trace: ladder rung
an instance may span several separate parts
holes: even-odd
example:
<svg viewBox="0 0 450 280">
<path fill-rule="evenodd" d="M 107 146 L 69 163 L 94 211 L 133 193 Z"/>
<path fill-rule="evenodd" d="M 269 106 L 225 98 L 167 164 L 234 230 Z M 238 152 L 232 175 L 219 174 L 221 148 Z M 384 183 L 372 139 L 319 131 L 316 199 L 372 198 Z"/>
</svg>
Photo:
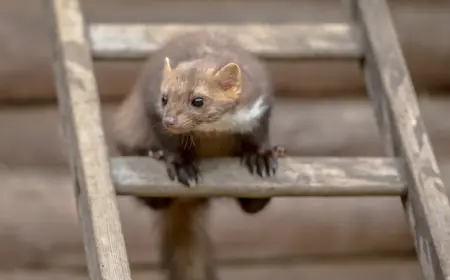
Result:
<svg viewBox="0 0 450 280">
<path fill-rule="evenodd" d="M 200 29 L 207 29 L 222 30 L 235 34 L 245 47 L 264 58 L 281 59 L 310 58 L 361 58 L 363 53 L 356 27 L 346 23 L 327 23 L 325 24 L 244 24 L 234 25 L 212 24 L 204 25 L 196 24 L 90 24 L 89 33 L 94 58 L 111 59 L 118 59 L 143 58 L 160 47 L 163 42 L 177 32 Z"/>
<path fill-rule="evenodd" d="M 406 187 L 397 170 L 398 163 L 396 159 L 390 158 L 332 158 L 328 157 L 320 158 L 290 157 L 280 159 L 277 177 L 260 179 L 257 175 L 253 176 L 240 164 L 238 159 L 234 158 L 210 159 L 202 161 L 200 168 L 203 174 L 203 182 L 197 186 L 190 189 L 169 180 L 163 163 L 150 158 L 140 157 L 117 157 L 111 159 L 112 174 L 117 193 L 121 195 L 162 196 L 233 196 L 256 197 L 279 196 L 384 196 L 405 194 Z"/>
</svg>

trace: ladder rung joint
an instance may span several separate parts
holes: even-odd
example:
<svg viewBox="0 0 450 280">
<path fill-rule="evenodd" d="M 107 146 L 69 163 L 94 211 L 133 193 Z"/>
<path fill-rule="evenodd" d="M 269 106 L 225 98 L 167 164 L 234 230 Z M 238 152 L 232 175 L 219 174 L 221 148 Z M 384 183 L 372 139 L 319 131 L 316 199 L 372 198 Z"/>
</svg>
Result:
<svg viewBox="0 0 450 280">
<path fill-rule="evenodd" d="M 171 36 L 180 32 L 203 29 L 226 31 L 234 35 L 249 50 L 264 58 L 271 59 L 331 58 L 340 59 L 357 59 L 362 57 L 363 51 L 360 44 L 358 28 L 348 23 L 326 23 L 304 24 L 297 23 L 283 24 L 237 24 L 233 25 L 217 24 L 177 24 L 173 23 L 163 24 L 110 24 L 91 23 L 89 27 L 89 36 L 94 57 L 98 59 L 142 59 L 160 47 Z"/>
<path fill-rule="evenodd" d="M 114 185 L 118 194 L 123 195 L 158 196 L 235 196 L 261 197 L 276 196 L 389 196 L 404 194 L 406 187 L 397 170 L 398 162 L 393 158 L 339 158 L 325 157 L 321 158 L 289 157 L 279 159 L 279 168 L 275 177 L 262 178 L 257 175 L 253 175 L 235 158 L 206 159 L 199 164 L 202 172 L 202 180 L 196 187 L 186 187 L 169 180 L 163 162 L 154 159 L 141 157 L 117 157 L 110 160 Z"/>
</svg>

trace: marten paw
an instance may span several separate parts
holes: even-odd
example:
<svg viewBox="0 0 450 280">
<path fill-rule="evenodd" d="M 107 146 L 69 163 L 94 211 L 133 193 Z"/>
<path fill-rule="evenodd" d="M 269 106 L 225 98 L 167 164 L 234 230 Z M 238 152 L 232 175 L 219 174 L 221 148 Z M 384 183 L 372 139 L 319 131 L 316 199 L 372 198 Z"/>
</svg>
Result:
<svg viewBox="0 0 450 280">
<path fill-rule="evenodd" d="M 185 185 L 190 187 L 198 183 L 200 173 L 198 167 L 193 163 L 180 162 L 176 161 L 168 162 L 167 161 L 166 166 L 168 175 L 171 180 L 176 180 Z"/>
<path fill-rule="evenodd" d="M 241 159 L 241 163 L 245 164 L 249 170 L 251 174 L 257 173 L 260 177 L 275 175 L 278 167 L 278 161 L 272 149 L 266 151 L 251 153 L 245 153 Z"/>
</svg>

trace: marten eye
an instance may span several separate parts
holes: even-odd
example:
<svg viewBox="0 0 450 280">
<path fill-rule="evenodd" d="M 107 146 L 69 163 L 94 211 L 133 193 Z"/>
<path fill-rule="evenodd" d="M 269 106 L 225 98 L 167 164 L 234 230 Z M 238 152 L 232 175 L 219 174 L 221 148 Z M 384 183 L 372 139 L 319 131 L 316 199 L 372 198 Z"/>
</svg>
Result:
<svg viewBox="0 0 450 280">
<path fill-rule="evenodd" d="M 163 95 L 161 99 L 162 105 L 165 106 L 167 104 L 168 100 L 167 96 L 165 95 Z"/>
<path fill-rule="evenodd" d="M 204 104 L 203 98 L 199 97 L 194 98 L 191 102 L 192 106 L 197 107 L 202 107 Z"/>
</svg>

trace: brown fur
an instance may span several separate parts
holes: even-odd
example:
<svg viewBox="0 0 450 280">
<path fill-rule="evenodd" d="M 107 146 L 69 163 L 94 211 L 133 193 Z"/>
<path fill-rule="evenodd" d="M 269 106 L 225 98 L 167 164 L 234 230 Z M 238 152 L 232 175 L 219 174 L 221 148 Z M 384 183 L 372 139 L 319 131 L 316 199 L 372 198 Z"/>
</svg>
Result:
<svg viewBox="0 0 450 280">
<path fill-rule="evenodd" d="M 204 199 L 180 199 L 163 213 L 162 238 L 161 248 L 162 256 L 162 266 L 166 271 L 168 280 L 213 280 L 217 279 L 214 261 L 211 257 L 212 255 L 212 245 L 206 227 L 208 216 L 208 200 Z"/>
<path fill-rule="evenodd" d="M 161 93 L 165 95 L 168 99 L 168 104 L 163 108 L 158 102 L 157 109 L 164 114 L 162 115 L 175 117 L 177 121 L 176 126 L 172 128 L 171 132 L 175 133 L 180 132 L 190 131 L 196 126 L 202 123 L 215 121 L 235 106 L 239 96 L 240 89 L 235 86 L 230 86 L 230 88 L 225 88 L 219 84 L 220 73 L 218 73 L 219 78 L 216 78 L 217 75 L 207 72 L 200 71 L 195 68 L 177 69 L 172 70 L 163 77 L 161 87 Z M 197 97 L 202 98 L 205 105 L 200 108 L 194 107 L 190 104 L 192 99 Z M 195 63 L 189 67 L 196 67 Z"/>
<path fill-rule="evenodd" d="M 201 31 L 178 35 L 168 42 L 148 60 L 134 88 L 121 105 L 115 117 L 115 138 L 118 150 L 123 156 L 132 155 L 147 155 L 149 150 L 162 149 L 167 166 L 174 160 L 190 160 L 191 155 L 197 158 L 242 155 L 247 152 L 261 157 L 271 151 L 268 129 L 270 106 L 273 101 L 272 89 L 267 71 L 261 62 L 239 46 L 236 41 L 225 34 Z M 180 199 L 140 198 L 143 202 L 155 209 L 164 209 L 161 214 L 163 219 L 161 251 L 163 266 L 167 271 L 169 280 L 217 280 L 210 241 L 206 229 L 207 225 L 209 200 L 201 198 Z M 253 103 L 263 95 L 269 108 L 257 123 L 255 128 L 248 132 L 224 131 L 209 132 L 196 130 L 202 126 L 215 125 L 217 121 L 227 114 L 233 115 L 240 106 Z M 267 203 L 269 199 L 238 199 L 243 211 L 254 213 L 261 210 Z M 165 115 L 176 118 L 176 124 L 169 129 L 162 125 L 162 119 Z M 205 105 L 200 108 L 191 106 L 191 99 L 202 96 Z M 161 101 L 163 95 L 167 96 L 167 103 L 164 107 Z"/>
</svg>

